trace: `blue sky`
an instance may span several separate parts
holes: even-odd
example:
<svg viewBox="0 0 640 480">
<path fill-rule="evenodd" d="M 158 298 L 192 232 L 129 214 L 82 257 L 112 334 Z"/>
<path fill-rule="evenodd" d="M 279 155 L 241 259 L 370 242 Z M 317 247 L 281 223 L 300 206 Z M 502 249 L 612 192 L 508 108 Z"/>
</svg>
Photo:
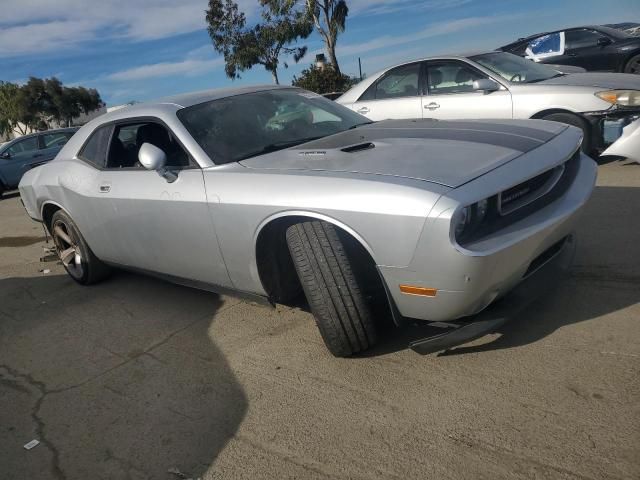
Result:
<svg viewBox="0 0 640 480">
<path fill-rule="evenodd" d="M 0 80 L 23 82 L 30 76 L 47 77 L 56 76 L 66 84 L 79 84 L 97 89 L 109 106 L 135 100 L 140 101 L 183 92 L 240 84 L 271 83 L 271 75 L 260 66 L 244 73 L 242 79 L 233 81 L 225 77 L 223 59 L 213 50 L 206 29 L 204 15 L 208 0 L 0 0 Z M 362 59 L 363 71 L 370 74 L 387 65 L 432 54 L 491 49 L 526 35 L 552 29 L 585 24 L 630 21 L 640 21 L 640 0 L 417 0 L 347 0 L 350 8 L 346 32 L 339 37 L 337 53 L 343 73 L 357 74 L 358 56 Z M 299 64 L 279 69 L 280 82 L 290 84 L 292 76 L 308 65 L 323 46 L 316 33 L 301 44 L 308 45 L 310 53 Z M 238 0 L 250 21 L 258 19 L 258 0 Z"/>
</svg>

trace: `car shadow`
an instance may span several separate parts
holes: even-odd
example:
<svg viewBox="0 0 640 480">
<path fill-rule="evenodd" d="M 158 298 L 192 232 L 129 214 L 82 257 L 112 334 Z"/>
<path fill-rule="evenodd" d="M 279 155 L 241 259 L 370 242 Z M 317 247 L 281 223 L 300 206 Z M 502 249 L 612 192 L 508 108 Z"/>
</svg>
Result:
<svg viewBox="0 0 640 480">
<path fill-rule="evenodd" d="M 80 287 L 66 275 L 51 274 L 33 278 L 0 278 L 0 396 L 3 400 L 3 424 L 10 421 L 8 448 L 0 449 L 0 462 L 9 478 L 197 478 L 205 473 L 237 430 L 247 411 L 247 397 L 221 351 L 211 339 L 211 328 L 216 316 L 235 303 L 212 294 L 125 272 L 116 272 L 111 279 L 92 287 Z M 38 462 L 24 454 L 22 446 L 30 438 L 39 439 L 43 445 L 38 451 L 41 456 L 48 450 L 49 467 L 30 472 Z M 24 404 L 31 405 L 31 415 L 19 414 Z"/>
<path fill-rule="evenodd" d="M 567 275 L 546 297 L 534 301 L 525 309 L 495 331 L 499 336 L 483 343 L 479 340 L 467 346 L 461 345 L 439 353 L 436 355 L 455 355 L 518 347 L 536 342 L 550 335 L 565 326 L 598 318 L 640 302 L 640 229 L 629 227 L 639 219 L 637 215 L 640 202 L 640 188 L 626 187 L 597 187 L 582 216 L 577 229 L 578 246 L 575 261 Z M 362 357 L 379 356 L 406 349 L 410 342 L 444 332 L 421 322 L 413 322 L 409 327 L 385 330 L 385 337 L 378 347 L 363 353 Z"/>
</svg>

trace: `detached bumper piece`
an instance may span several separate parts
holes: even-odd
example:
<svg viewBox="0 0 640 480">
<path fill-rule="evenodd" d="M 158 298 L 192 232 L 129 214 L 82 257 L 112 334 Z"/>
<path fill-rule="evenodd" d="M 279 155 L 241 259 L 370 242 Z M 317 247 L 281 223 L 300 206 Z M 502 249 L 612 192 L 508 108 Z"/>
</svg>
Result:
<svg viewBox="0 0 640 480">
<path fill-rule="evenodd" d="M 573 260 L 576 244 L 574 236 L 568 236 L 550 247 L 532 261 L 521 282 L 503 298 L 497 301 L 478 314 L 465 321 L 446 322 L 438 324 L 448 329 L 441 333 L 413 341 L 408 345 L 411 349 L 420 354 L 425 355 L 452 348 L 477 339 L 483 336 L 494 332 L 501 326 L 514 318 L 537 299 L 551 291 L 557 280 L 563 277 Z"/>
</svg>

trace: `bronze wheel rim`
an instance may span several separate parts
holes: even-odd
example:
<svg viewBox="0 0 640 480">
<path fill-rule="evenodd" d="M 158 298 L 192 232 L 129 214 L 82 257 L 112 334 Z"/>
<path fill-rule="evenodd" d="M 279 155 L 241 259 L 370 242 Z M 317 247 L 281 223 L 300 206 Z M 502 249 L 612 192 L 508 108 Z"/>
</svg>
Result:
<svg viewBox="0 0 640 480">
<path fill-rule="evenodd" d="M 79 242 L 73 232 L 65 222 L 61 220 L 57 220 L 53 226 L 53 239 L 58 256 L 69 274 L 73 277 L 78 279 L 82 277 L 84 272 L 82 253 L 79 246 Z"/>
</svg>

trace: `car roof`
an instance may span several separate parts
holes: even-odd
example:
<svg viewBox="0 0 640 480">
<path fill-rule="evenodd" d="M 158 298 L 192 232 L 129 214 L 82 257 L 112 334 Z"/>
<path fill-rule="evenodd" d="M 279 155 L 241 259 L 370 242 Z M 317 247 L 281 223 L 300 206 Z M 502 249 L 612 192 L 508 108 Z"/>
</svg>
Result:
<svg viewBox="0 0 640 480">
<path fill-rule="evenodd" d="M 4 143 L 0 144 L 0 146 L 5 147 L 13 144 L 21 140 L 27 139 L 38 135 L 45 134 L 60 132 L 74 132 L 78 131 L 80 127 L 66 127 L 64 128 L 50 129 L 42 131 L 34 132 L 14 138 Z"/>
</svg>

